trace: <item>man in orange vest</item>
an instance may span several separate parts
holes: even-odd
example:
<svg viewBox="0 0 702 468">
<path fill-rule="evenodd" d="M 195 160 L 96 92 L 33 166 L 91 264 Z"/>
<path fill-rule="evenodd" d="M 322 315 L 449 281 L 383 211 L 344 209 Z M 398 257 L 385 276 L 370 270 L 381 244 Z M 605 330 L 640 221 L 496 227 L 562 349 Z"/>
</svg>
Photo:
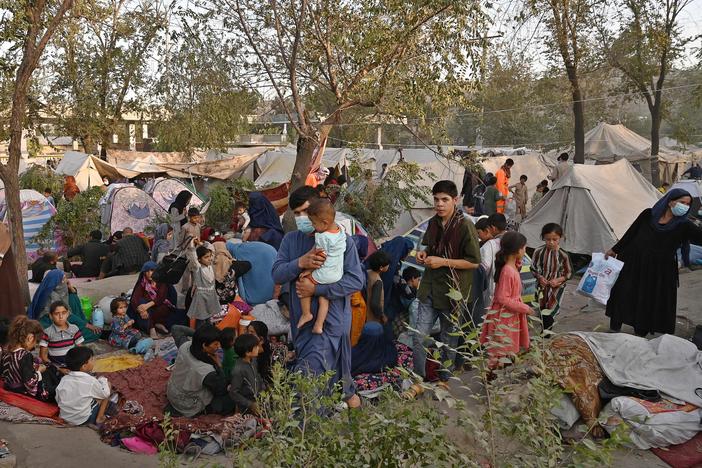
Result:
<svg viewBox="0 0 702 468">
<path fill-rule="evenodd" d="M 500 193 L 507 199 L 509 195 L 509 181 L 511 174 L 511 169 L 514 165 L 514 161 L 509 157 L 496 173 L 497 182 L 496 187 Z M 504 213 L 505 209 L 505 200 L 498 200 L 497 203 L 497 213 Z"/>
</svg>

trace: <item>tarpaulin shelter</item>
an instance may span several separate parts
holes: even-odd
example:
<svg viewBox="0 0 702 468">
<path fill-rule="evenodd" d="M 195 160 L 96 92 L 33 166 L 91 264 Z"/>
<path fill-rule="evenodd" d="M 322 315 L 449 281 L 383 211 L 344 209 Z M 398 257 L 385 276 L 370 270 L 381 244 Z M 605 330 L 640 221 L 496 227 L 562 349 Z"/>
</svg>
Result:
<svg viewBox="0 0 702 468">
<path fill-rule="evenodd" d="M 633 163 L 639 163 L 650 158 L 651 144 L 649 140 L 620 124 L 613 125 L 601 122 L 585 134 L 585 158 L 593 160 L 600 164 L 613 162 L 620 159 L 625 159 Z M 667 148 L 661 144 L 658 156 L 660 179 L 670 183 L 676 180 L 684 170 L 685 165 L 689 164 L 691 156 Z"/>
<path fill-rule="evenodd" d="M 138 176 L 141 173 L 122 168 L 118 168 L 92 155 L 80 152 L 72 151 L 68 151 L 64 155 L 57 166 L 55 170 L 57 174 L 70 176 L 74 177 L 79 188 L 83 191 L 91 187 L 103 185 L 103 176 L 111 180 L 116 180 L 124 177 L 129 178 Z"/>
<path fill-rule="evenodd" d="M 165 220 L 167 213 L 149 194 L 134 186 L 128 185 L 115 188 L 111 187 L 100 202 L 101 208 L 101 222 L 108 229 L 110 233 L 130 227 L 136 232 L 143 232 L 147 226 L 154 224 L 159 218 Z"/>
<path fill-rule="evenodd" d="M 594 252 L 604 252 L 611 248 L 624 234 L 636 218 L 644 209 L 652 207 L 661 195 L 627 160 L 620 160 L 610 165 L 575 165 L 568 175 L 556 181 L 550 190 L 537 206 L 532 209 L 520 226 L 520 230 L 527 238 L 529 247 L 536 248 L 543 244 L 541 237 L 541 228 L 548 223 L 557 223 L 564 227 L 564 238 L 561 242 L 561 247 L 568 252 L 588 255 Z"/>
<path fill-rule="evenodd" d="M 170 171 L 177 171 L 188 175 L 212 178 L 223 180 L 229 179 L 233 177 L 241 176 L 248 167 L 256 161 L 265 150 L 263 150 L 259 153 L 236 155 L 228 155 L 227 159 L 209 160 L 190 163 L 159 163 L 160 166 Z"/>
<path fill-rule="evenodd" d="M 272 185 L 278 185 L 290 181 L 296 158 L 296 148 L 292 146 L 282 148 L 278 148 L 274 150 L 268 151 L 258 157 L 256 162 L 261 170 L 259 177 L 255 181 L 256 187 L 264 187 Z M 346 159 L 347 155 L 351 150 L 343 148 L 326 148 L 322 160 L 322 164 L 327 167 L 345 166 L 347 162 Z"/>
<path fill-rule="evenodd" d="M 190 192 L 192 196 L 189 206 L 196 207 L 198 208 L 204 204 L 204 200 L 195 192 L 182 182 L 180 180 L 167 178 L 159 178 L 146 191 L 166 212 L 170 206 L 175 200 L 176 197 L 181 191 L 186 190 Z"/>
<path fill-rule="evenodd" d="M 34 261 L 37 256 L 37 252 L 41 247 L 35 240 L 36 236 L 56 212 L 55 207 L 41 194 L 34 190 L 26 189 L 20 190 L 20 199 L 22 218 L 22 223 L 24 231 L 24 238 L 27 255 L 29 261 Z M 4 189 L 0 189 L 0 220 L 7 222 L 11 222 L 8 215 Z M 58 240 L 55 240 L 53 246 L 54 250 L 58 245 Z"/>
</svg>

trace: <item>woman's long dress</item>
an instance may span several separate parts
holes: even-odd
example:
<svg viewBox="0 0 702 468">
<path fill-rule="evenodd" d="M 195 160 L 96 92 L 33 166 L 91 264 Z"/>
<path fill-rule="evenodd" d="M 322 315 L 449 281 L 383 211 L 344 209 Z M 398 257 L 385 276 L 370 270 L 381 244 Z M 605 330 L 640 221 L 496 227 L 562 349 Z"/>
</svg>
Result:
<svg viewBox="0 0 702 468">
<path fill-rule="evenodd" d="M 674 334 L 677 308 L 678 269 L 676 251 L 684 241 L 688 241 L 698 244 L 702 244 L 702 231 L 691 223 L 685 223 L 670 231 L 659 231 L 654 228 L 651 221 L 651 208 L 643 211 L 618 243 L 612 248 L 618 259 L 624 262 L 623 268 L 611 292 L 605 313 L 611 320 L 611 328 L 618 329 L 623 323 L 633 326 L 639 335 L 657 332 Z"/>
</svg>

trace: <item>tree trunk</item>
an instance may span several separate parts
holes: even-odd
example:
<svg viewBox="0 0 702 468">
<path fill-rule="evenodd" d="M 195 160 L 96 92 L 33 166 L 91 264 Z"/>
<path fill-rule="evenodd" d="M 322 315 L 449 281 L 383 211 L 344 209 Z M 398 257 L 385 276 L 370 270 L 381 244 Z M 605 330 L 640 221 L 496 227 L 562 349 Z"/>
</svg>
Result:
<svg viewBox="0 0 702 468">
<path fill-rule="evenodd" d="M 651 170 L 650 172 L 651 176 L 651 183 L 657 187 L 660 185 L 660 174 L 658 160 L 658 156 L 660 145 L 660 129 L 662 118 L 660 100 L 658 99 L 655 105 L 650 109 L 652 121 L 651 122 L 651 156 L 650 160 Z"/>
<path fill-rule="evenodd" d="M 584 114 L 584 104 L 582 100 L 582 95 L 577 74 L 576 67 L 567 67 L 567 73 L 571 86 L 573 104 L 574 126 L 574 147 L 575 145 L 574 163 L 579 164 L 583 164 L 585 159 L 584 150 L 584 137 L 585 133 L 584 128 L 585 123 Z"/>
<path fill-rule="evenodd" d="M 314 138 L 300 134 L 298 138 L 295 164 L 293 170 L 290 181 L 289 194 L 298 188 L 303 186 L 309 171 L 309 166 L 311 162 L 314 151 L 317 146 L 317 142 Z M 283 225 L 286 232 L 297 229 L 290 209 L 284 214 Z"/>
</svg>

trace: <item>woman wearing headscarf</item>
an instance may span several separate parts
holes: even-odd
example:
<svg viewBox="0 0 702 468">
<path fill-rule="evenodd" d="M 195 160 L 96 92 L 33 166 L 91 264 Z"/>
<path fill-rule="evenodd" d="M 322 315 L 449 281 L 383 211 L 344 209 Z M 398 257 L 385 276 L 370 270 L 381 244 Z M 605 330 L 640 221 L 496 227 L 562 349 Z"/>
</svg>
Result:
<svg viewBox="0 0 702 468">
<path fill-rule="evenodd" d="M 198 328 L 194 333 L 191 341 L 185 341 L 179 348 L 175 363 L 170 375 L 167 386 L 167 396 L 169 403 L 168 411 L 173 415 L 181 415 L 187 417 L 194 417 L 202 413 L 227 415 L 234 411 L 235 405 L 228 393 L 229 381 L 226 377 L 217 353 L 221 346 L 220 341 L 220 331 L 213 325 L 207 324 Z"/>
<path fill-rule="evenodd" d="M 274 288 L 274 283 L 271 274 L 272 268 L 276 258 L 277 253 L 275 249 L 269 245 L 261 242 L 254 242 L 236 243 L 231 240 L 226 243 L 226 247 L 234 259 L 250 263 L 251 269 L 246 273 L 240 273 L 237 283 L 238 289 L 238 293 L 245 302 L 252 306 L 265 303 L 273 298 Z"/>
<path fill-rule="evenodd" d="M 75 178 L 72 176 L 66 176 L 64 183 L 64 190 L 63 188 L 64 198 L 68 201 L 72 201 L 79 192 L 80 194 L 80 190 L 77 184 Z"/>
<path fill-rule="evenodd" d="M 61 301 L 70 306 L 70 313 L 68 322 L 78 326 L 86 342 L 96 341 L 100 336 L 101 330 L 90 323 L 85 317 L 76 290 L 67 280 L 63 271 L 56 269 L 47 272 L 35 293 L 27 312 L 29 318 L 35 320 L 39 320 L 43 328 L 48 328 L 52 323 L 49 314 L 50 305 L 57 301 Z"/>
<path fill-rule="evenodd" d="M 171 235 L 173 228 L 165 223 L 158 225 L 155 231 L 154 243 L 153 243 L 151 255 L 151 260 L 158 263 L 171 249 L 171 240 L 169 236 Z"/>
<path fill-rule="evenodd" d="M 168 212 L 170 216 L 173 233 L 172 242 L 172 248 L 176 248 L 181 240 L 181 227 L 186 224 L 188 220 L 187 215 L 187 208 L 192 198 L 192 194 L 189 190 L 184 190 L 179 192 L 174 201 L 169 207 Z"/>
<path fill-rule="evenodd" d="M 17 315 L 23 314 L 25 306 L 20 290 L 19 279 L 17 273 L 12 246 L 12 235 L 8 224 L 0 222 L 0 305 L 0 316 L 11 319 Z"/>
<path fill-rule="evenodd" d="M 650 209 L 644 210 L 616 245 L 607 252 L 607 256 L 614 256 L 624 262 L 624 266 L 611 292 L 607 305 L 606 314 L 610 319 L 610 328 L 614 331 L 619 331 L 623 323 L 633 326 L 637 335 L 642 336 L 657 332 L 672 334 L 675 330 L 678 278 L 678 266 L 676 252 L 684 244 L 690 242 L 702 244 L 702 230 L 688 219 L 692 197 L 687 191 L 680 189 L 672 189 Z"/>
<path fill-rule="evenodd" d="M 228 250 L 225 242 L 217 241 L 212 244 L 214 251 L 214 259 L 215 287 L 221 304 L 227 304 L 235 299 L 237 291 L 237 279 L 251 269 L 251 263 L 247 261 L 243 261 L 235 260 Z"/>
<path fill-rule="evenodd" d="M 284 233 L 279 216 L 272 204 L 261 192 L 251 192 L 249 195 L 249 206 L 248 211 L 250 218 L 249 226 L 251 231 L 247 239 L 249 241 L 259 241 L 271 245 L 276 251 L 279 249 Z"/>
<path fill-rule="evenodd" d="M 149 261 L 144 264 L 133 290 L 128 311 L 128 315 L 135 321 L 135 326 L 144 333 L 148 333 L 152 338 L 158 338 L 157 331 L 168 334 L 168 327 L 176 323 L 185 324 L 184 315 L 176 309 L 177 295 L 174 287 L 168 284 L 156 282 L 153 278 L 153 273 L 157 267 L 157 263 Z"/>
</svg>

